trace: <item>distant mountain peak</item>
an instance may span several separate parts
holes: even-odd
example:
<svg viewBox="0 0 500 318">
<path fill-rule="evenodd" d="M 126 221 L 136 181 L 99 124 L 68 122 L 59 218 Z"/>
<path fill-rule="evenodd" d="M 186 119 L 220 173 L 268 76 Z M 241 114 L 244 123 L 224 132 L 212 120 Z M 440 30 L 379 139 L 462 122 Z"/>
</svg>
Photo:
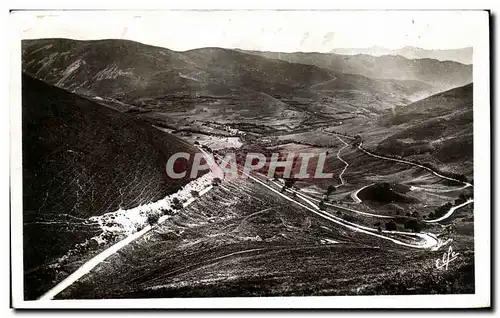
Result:
<svg viewBox="0 0 500 318">
<path fill-rule="evenodd" d="M 375 45 L 367 48 L 336 48 L 331 51 L 331 53 L 346 55 L 356 55 L 363 54 L 376 56 L 389 55 L 400 55 L 409 59 L 417 59 L 428 58 L 443 61 L 453 61 L 464 64 L 472 64 L 472 47 L 468 47 L 453 49 L 425 49 L 413 46 L 405 46 L 401 48 L 391 50 L 380 46 Z"/>
</svg>

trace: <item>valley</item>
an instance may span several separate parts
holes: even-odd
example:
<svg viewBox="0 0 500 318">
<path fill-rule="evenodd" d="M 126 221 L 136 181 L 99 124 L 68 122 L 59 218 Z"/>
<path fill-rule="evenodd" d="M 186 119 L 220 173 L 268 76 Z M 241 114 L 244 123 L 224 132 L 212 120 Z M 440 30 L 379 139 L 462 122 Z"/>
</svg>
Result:
<svg viewBox="0 0 500 318">
<path fill-rule="evenodd" d="M 333 54 L 279 53 L 207 48 L 179 52 L 125 40 L 80 41 L 67 39 L 23 40 L 23 132 L 25 292 L 26 299 L 56 299 L 349 295 L 474 293 L 474 210 L 472 108 L 472 66 L 449 61 L 395 57 L 344 56 Z M 318 155 L 325 154 L 323 172 L 333 174 L 332 178 L 294 178 L 300 167 L 293 165 L 291 178 L 279 171 L 268 177 L 265 167 L 246 174 L 243 159 L 250 153 L 273 154 L 313 153 L 312 164 L 319 163 Z M 227 154 L 235 154 L 239 178 L 208 169 L 193 179 L 170 179 L 164 171 L 169 157 L 178 152 L 203 155 L 208 163 L 212 155 L 219 166 L 225 166 Z M 434 265 L 450 245 L 462 256 L 444 271 Z M 179 171 L 193 168 L 189 160 L 176 167 Z"/>
</svg>

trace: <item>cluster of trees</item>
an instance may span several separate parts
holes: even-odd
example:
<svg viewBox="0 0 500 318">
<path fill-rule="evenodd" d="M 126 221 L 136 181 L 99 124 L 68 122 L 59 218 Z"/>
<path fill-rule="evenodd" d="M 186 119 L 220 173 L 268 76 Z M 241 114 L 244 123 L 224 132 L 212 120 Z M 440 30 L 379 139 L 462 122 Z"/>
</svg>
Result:
<svg viewBox="0 0 500 318">
<path fill-rule="evenodd" d="M 153 225 L 157 223 L 159 219 L 162 215 L 173 215 L 174 213 L 172 210 L 168 209 L 160 208 L 159 211 L 154 211 L 152 210 L 148 212 L 147 216 L 147 220 L 148 224 Z M 182 203 L 178 198 L 173 198 L 172 201 L 172 208 L 175 210 L 179 210 L 183 208 L 183 204 Z M 192 190 L 190 194 L 194 197 L 199 197 L 199 192 L 195 190 Z M 216 178 L 214 178 L 219 180 L 218 184 L 219 182 L 220 184 L 220 179 Z"/>
<path fill-rule="evenodd" d="M 328 198 L 330 194 L 336 191 L 336 187 L 332 185 L 329 185 L 327 189 L 325 194 L 327 198 Z"/>
<path fill-rule="evenodd" d="M 294 187 L 292 186 L 296 183 L 297 179 L 293 178 L 288 178 L 284 179 L 285 183 L 285 187 L 289 188 Z"/>
<path fill-rule="evenodd" d="M 183 208 L 183 205 L 181 201 L 177 198 L 173 198 L 172 203 L 172 208 L 175 210 L 179 210 Z"/>
<path fill-rule="evenodd" d="M 397 224 L 392 220 L 390 221 L 385 223 L 385 227 L 387 231 L 396 231 L 397 229 Z"/>
<path fill-rule="evenodd" d="M 215 187 L 221 184 L 222 182 L 220 178 L 217 177 L 213 179 L 211 184 Z"/>
<path fill-rule="evenodd" d="M 360 135 L 356 135 L 353 137 L 347 136 L 349 135 L 344 134 L 344 135 L 354 139 L 351 144 L 353 147 L 357 147 L 361 145 L 362 141 L 362 139 Z"/>
<path fill-rule="evenodd" d="M 457 199 L 455 201 L 455 205 L 457 205 L 461 204 L 465 202 L 471 198 L 472 197 L 464 193 L 461 193 Z"/>
<path fill-rule="evenodd" d="M 404 222 L 404 228 L 411 231 L 416 233 L 420 232 L 423 228 L 423 227 L 422 223 L 415 219 L 413 219 L 407 220 L 403 218 L 398 218 L 400 219 L 390 221 L 385 223 L 385 229 L 388 231 L 397 231 L 398 227 L 397 224 L 400 221 Z M 380 233 L 382 230 L 382 226 L 381 222 L 378 222 L 374 224 L 377 228 Z"/>
<path fill-rule="evenodd" d="M 320 210 L 324 210 L 326 209 L 326 205 L 324 201 L 325 200 L 321 200 L 318 205 L 318 207 Z"/>
<path fill-rule="evenodd" d="M 355 222 L 356 220 L 357 219 L 353 216 L 348 214 L 342 214 L 341 218 L 342 216 L 342 220 L 343 219 L 346 221 L 351 222 Z"/>
<path fill-rule="evenodd" d="M 453 206 L 452 202 L 448 202 L 444 204 L 435 209 L 435 211 L 430 213 L 427 217 L 430 219 L 438 218 L 442 216 L 448 212 Z M 458 198 L 454 201 L 455 205 L 457 205 L 461 204 L 465 202 L 471 198 L 470 196 L 464 193 L 461 193 Z"/>
<path fill-rule="evenodd" d="M 205 145 L 202 145 L 202 149 L 208 152 L 212 153 L 213 151 L 211 148 Z"/>
<path fill-rule="evenodd" d="M 333 131 L 330 132 L 335 134 L 344 136 L 352 138 L 352 136 L 351 136 L 346 133 L 339 132 Z"/>
<path fill-rule="evenodd" d="M 407 221 L 406 221 L 404 225 L 405 229 L 408 229 L 412 231 L 413 232 L 417 233 L 421 231 L 423 227 L 422 223 L 421 223 L 414 219 L 412 219 Z"/>
<path fill-rule="evenodd" d="M 442 216 L 450 210 L 453 206 L 454 205 L 450 202 L 449 202 L 442 205 L 435 209 L 434 213 L 430 213 L 428 217 L 431 219 L 436 218 L 438 218 Z"/>
<path fill-rule="evenodd" d="M 191 128 L 187 128 L 175 129 L 175 127 L 174 126 L 172 133 L 175 134 L 180 134 L 183 136 L 191 136 L 193 133 L 198 134 L 213 136 L 224 137 L 235 137 L 239 135 L 235 135 L 220 133 L 212 131 L 209 132 L 198 129 Z M 167 128 L 171 128 L 169 127 L 164 127 Z"/>
<path fill-rule="evenodd" d="M 283 140 L 273 140 L 269 141 L 268 146 L 273 147 L 285 144 L 293 143 L 296 144 L 304 145 L 312 147 L 321 147 L 326 146 L 321 144 L 316 144 L 303 141 L 301 141 L 290 139 L 285 139 Z"/>
<path fill-rule="evenodd" d="M 149 211 L 147 215 L 147 220 L 148 224 L 153 225 L 157 223 L 159 219 L 162 215 L 172 215 L 174 214 L 173 210 L 169 209 L 160 208 L 159 211 Z M 172 201 L 172 208 L 175 210 L 179 210 L 183 208 L 183 206 L 182 201 L 177 198 L 173 198 Z M 195 190 L 191 190 L 191 194 L 194 198 L 199 197 L 199 192 Z M 221 182 L 219 178 L 215 178 L 212 182 L 212 184 L 220 184 Z"/>
<path fill-rule="evenodd" d="M 222 124 L 212 121 L 206 121 L 205 124 L 206 125 L 212 128 L 223 130 L 230 133 L 232 135 L 228 136 L 227 134 L 219 134 L 211 132 L 210 134 L 215 135 L 230 137 L 233 136 L 241 136 L 245 135 L 245 132 L 241 131 L 240 130 L 236 128 L 232 128 L 230 125 Z M 232 125 L 234 126 L 238 126 L 239 127 L 241 125 L 236 123 Z M 248 126 L 252 125 L 256 126 L 254 124 L 248 123 Z"/>
<path fill-rule="evenodd" d="M 408 217 L 419 218 L 420 216 L 421 215 L 417 212 L 415 211 L 413 212 L 408 212 L 406 213 L 406 217 Z"/>
<path fill-rule="evenodd" d="M 160 217 L 166 215 L 173 215 L 174 213 L 171 209 L 161 208 L 159 210 L 155 211 L 152 210 L 148 211 L 147 216 L 147 222 L 149 225 L 153 225 L 157 223 Z"/>
<path fill-rule="evenodd" d="M 349 222 L 355 222 L 356 220 L 356 218 L 354 216 L 347 214 L 342 213 L 340 210 L 337 210 L 336 213 L 337 217 L 339 217 Z"/>
<path fill-rule="evenodd" d="M 286 189 L 291 188 L 292 188 L 295 183 L 296 183 L 297 179 L 293 178 L 285 178 L 284 181 L 285 181 L 284 185 L 281 190 L 281 192 L 285 192 Z"/>
<path fill-rule="evenodd" d="M 153 225 L 157 223 L 160 217 L 160 214 L 158 212 L 154 211 L 153 211 L 149 213 L 148 212 L 147 219 L 148 224 L 152 226 Z"/>
</svg>

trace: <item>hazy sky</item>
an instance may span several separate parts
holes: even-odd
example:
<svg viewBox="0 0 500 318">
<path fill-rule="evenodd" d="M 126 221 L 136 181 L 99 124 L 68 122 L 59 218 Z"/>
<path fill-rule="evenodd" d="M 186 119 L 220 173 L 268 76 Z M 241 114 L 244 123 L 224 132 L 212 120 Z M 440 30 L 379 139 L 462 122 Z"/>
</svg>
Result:
<svg viewBox="0 0 500 318">
<path fill-rule="evenodd" d="M 169 48 L 175 50 L 184 50 L 210 46 L 286 52 L 301 51 L 330 52 L 333 48 L 360 48 L 379 46 L 394 49 L 406 46 L 415 46 L 427 49 L 446 49 L 472 46 L 475 36 L 479 30 L 479 12 L 465 11 L 374 11 L 202 11 L 190 11 L 137 12 L 130 11 L 110 12 L 30 12 L 14 12 L 13 17 L 22 31 L 22 37 L 26 39 L 49 37 L 60 37 L 78 39 L 90 39 L 121 38 Z"/>
</svg>

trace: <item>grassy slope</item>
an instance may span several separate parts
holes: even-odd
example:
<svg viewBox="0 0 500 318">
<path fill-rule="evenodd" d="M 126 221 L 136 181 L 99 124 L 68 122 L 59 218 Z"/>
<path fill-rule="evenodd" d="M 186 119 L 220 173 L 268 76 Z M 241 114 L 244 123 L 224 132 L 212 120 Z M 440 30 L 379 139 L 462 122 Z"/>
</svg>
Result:
<svg viewBox="0 0 500 318">
<path fill-rule="evenodd" d="M 97 228 L 76 225 L 79 220 L 123 208 L 129 208 L 157 200 L 176 190 L 188 181 L 167 179 L 165 165 L 171 153 L 180 151 L 195 153 L 195 148 L 175 137 L 160 131 L 133 118 L 27 76 L 23 75 L 22 99 L 23 147 L 23 206 L 25 270 L 29 272 L 63 254 L 76 243 L 82 242 L 85 238 L 95 235 Z"/>
<path fill-rule="evenodd" d="M 63 292 L 56 298 L 88 298 L 197 297 L 218 296 L 222 297 L 251 296 L 388 294 L 456 293 L 473 291 L 473 268 L 471 264 L 474 255 L 468 248 L 471 244 L 470 240 L 454 248 L 464 256 L 458 261 L 451 263 L 447 273 L 434 268 L 434 260 L 442 257 L 442 252 L 420 251 L 399 247 L 389 242 L 346 229 L 314 215 L 304 209 L 289 203 L 260 185 L 247 180 L 227 181 L 175 215 L 139 240 L 134 242 Z"/>
<path fill-rule="evenodd" d="M 402 108 L 396 108 L 394 112 L 382 118 L 380 123 L 390 129 L 396 128 L 397 132 L 382 140 L 378 145 L 377 150 L 384 153 L 409 157 L 432 163 L 447 170 L 472 175 L 473 145 L 473 109 L 472 105 L 473 97 L 473 84 L 467 85 L 437 94 Z"/>
</svg>

